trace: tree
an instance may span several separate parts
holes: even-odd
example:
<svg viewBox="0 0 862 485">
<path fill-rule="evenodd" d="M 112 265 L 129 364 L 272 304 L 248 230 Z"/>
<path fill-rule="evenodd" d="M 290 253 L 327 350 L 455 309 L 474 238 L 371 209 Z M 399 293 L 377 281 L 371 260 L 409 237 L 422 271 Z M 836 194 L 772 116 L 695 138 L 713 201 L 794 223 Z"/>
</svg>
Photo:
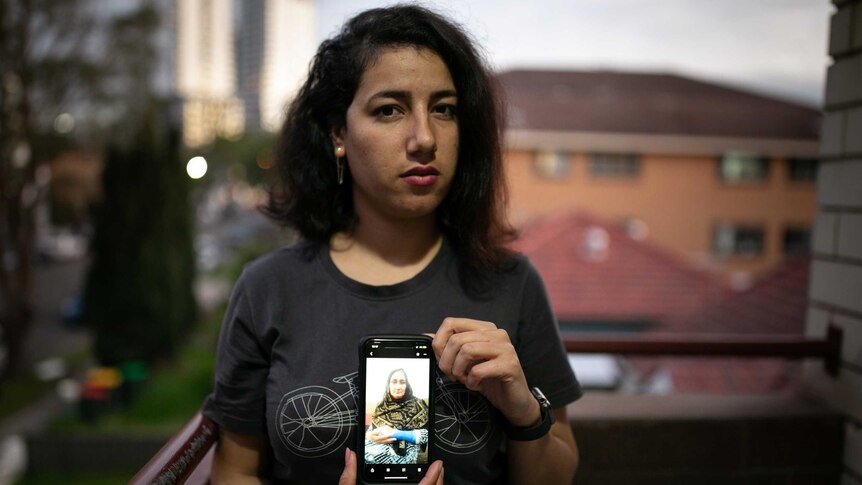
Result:
<svg viewBox="0 0 862 485">
<path fill-rule="evenodd" d="M 171 357 L 195 319 L 196 305 L 192 291 L 195 269 L 192 239 L 191 211 L 188 203 L 189 183 L 179 156 L 179 131 L 170 125 L 165 103 L 153 103 L 144 124 L 129 147 L 113 147 L 109 152 L 103 177 L 104 196 L 96 214 L 92 265 L 88 276 L 84 302 L 84 320 L 94 327 L 96 357 L 104 364 L 113 365 L 128 360 L 152 361 Z"/>
<path fill-rule="evenodd" d="M 131 132 L 149 97 L 149 78 L 145 75 L 156 54 L 150 37 L 158 22 L 156 10 L 149 2 L 139 3 L 138 8 L 126 11 L 106 9 L 102 3 L 83 0 L 0 0 L 0 151 L 0 336 L 8 347 L 7 364 L 0 372 L 0 379 L 15 373 L 21 356 L 21 347 L 30 325 L 32 310 L 32 266 L 36 209 L 45 198 L 50 177 L 45 164 L 62 145 L 47 142 L 58 138 L 52 135 L 53 124 L 61 113 L 77 113 L 80 127 L 75 138 L 62 141 L 98 145 L 100 136 L 109 131 L 118 137 Z"/>
</svg>

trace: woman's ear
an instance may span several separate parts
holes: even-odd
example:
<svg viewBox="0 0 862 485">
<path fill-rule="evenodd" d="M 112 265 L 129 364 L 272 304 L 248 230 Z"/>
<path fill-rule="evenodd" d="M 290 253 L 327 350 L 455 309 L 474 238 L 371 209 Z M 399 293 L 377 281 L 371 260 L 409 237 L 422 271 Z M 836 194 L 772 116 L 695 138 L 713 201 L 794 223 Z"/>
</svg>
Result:
<svg viewBox="0 0 862 485">
<path fill-rule="evenodd" d="M 344 146 L 344 127 L 335 128 L 337 127 L 332 127 L 330 130 L 330 138 L 332 143 L 335 148 Z"/>
</svg>

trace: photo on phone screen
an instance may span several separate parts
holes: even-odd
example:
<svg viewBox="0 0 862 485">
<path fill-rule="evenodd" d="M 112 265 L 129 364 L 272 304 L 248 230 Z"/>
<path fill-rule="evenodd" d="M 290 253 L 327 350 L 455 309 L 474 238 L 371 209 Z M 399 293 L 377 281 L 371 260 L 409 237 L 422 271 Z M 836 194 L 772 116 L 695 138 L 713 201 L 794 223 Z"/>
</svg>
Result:
<svg viewBox="0 0 862 485">
<path fill-rule="evenodd" d="M 363 481 L 392 483 L 405 482 L 418 482 L 424 475 L 430 462 L 429 454 L 431 449 L 433 422 L 433 385 L 434 357 L 430 338 L 425 336 L 373 336 L 364 338 L 360 346 L 361 370 L 359 425 L 359 445 L 360 471 Z"/>
</svg>

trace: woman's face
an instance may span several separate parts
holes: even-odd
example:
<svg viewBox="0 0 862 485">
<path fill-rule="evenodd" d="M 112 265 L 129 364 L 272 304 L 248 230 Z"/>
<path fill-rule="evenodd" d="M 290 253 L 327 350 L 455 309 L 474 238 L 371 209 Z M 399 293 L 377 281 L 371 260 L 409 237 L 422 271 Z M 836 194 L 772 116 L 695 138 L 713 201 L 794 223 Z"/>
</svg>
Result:
<svg viewBox="0 0 862 485">
<path fill-rule="evenodd" d="M 394 399 L 399 399 L 403 398 L 406 392 L 407 386 L 407 382 L 405 372 L 399 371 L 392 374 L 389 383 L 389 390 L 390 396 Z"/>
<path fill-rule="evenodd" d="M 457 94 L 449 70 L 437 54 L 427 49 L 412 47 L 384 48 L 363 73 L 357 90 L 346 115 L 346 127 L 332 134 L 336 146 L 343 146 L 353 181 L 354 206 L 360 221 L 382 218 L 392 220 L 431 217 L 447 193 L 455 174 L 458 150 L 458 123 L 456 115 Z"/>
</svg>

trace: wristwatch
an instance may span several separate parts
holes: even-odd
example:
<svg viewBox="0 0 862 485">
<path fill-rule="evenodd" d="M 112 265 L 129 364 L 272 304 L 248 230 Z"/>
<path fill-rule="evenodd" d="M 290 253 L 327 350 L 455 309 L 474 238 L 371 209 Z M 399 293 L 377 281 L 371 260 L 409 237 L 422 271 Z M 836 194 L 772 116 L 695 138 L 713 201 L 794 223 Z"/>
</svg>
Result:
<svg viewBox="0 0 862 485">
<path fill-rule="evenodd" d="M 530 389 L 540 406 L 541 420 L 536 424 L 529 427 L 520 427 L 512 426 L 507 420 L 503 419 L 503 429 L 508 438 L 517 441 L 532 441 L 540 438 L 547 434 L 554 422 L 554 416 L 550 401 L 546 397 L 537 386 Z"/>
</svg>

